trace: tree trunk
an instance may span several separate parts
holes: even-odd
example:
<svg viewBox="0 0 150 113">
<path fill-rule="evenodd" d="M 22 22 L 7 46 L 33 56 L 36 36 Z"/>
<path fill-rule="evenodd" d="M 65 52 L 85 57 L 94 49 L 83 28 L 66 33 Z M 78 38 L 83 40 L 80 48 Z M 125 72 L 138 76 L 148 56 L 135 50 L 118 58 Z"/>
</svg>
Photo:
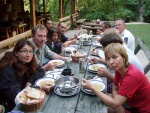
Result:
<svg viewBox="0 0 150 113">
<path fill-rule="evenodd" d="M 143 19 L 144 9 L 144 0 L 139 0 L 138 15 L 137 20 L 139 22 L 143 22 L 144 18 Z"/>
</svg>

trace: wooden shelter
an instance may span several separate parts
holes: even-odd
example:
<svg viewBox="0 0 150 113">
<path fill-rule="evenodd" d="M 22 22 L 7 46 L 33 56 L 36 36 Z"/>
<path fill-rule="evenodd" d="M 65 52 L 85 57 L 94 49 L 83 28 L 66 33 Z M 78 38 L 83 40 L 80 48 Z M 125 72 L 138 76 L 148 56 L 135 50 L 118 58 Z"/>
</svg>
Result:
<svg viewBox="0 0 150 113">
<path fill-rule="evenodd" d="M 0 41 L 0 49 L 6 47 L 6 46 L 10 47 L 10 45 L 14 44 L 14 43 L 23 38 L 27 38 L 31 36 L 31 28 L 37 24 L 44 24 L 43 21 L 46 16 L 46 12 L 45 10 L 46 4 L 46 0 L 43 0 L 43 17 L 37 21 L 37 18 L 35 12 L 35 0 L 29 0 L 30 8 L 30 19 L 28 24 L 30 24 L 30 27 L 29 31 L 24 31 L 23 29 L 23 32 L 17 34 L 17 33 L 14 35 L 7 36 L 4 40 Z M 9 13 L 13 19 L 14 20 L 18 17 L 18 13 L 20 12 L 24 15 L 23 16 L 25 15 L 24 6 L 24 0 L 8 0 L 11 1 L 11 11 Z M 72 25 L 73 25 L 73 22 L 77 19 L 75 19 L 77 16 L 75 8 L 76 10 L 76 0 L 70 0 L 70 6 L 71 4 L 70 10 L 70 14 L 68 15 L 69 19 L 69 24 Z M 63 15 L 63 0 L 58 0 L 59 4 L 59 20 L 65 20 L 62 18 L 66 18 Z M 17 29 L 24 26 L 20 25 L 17 25 L 16 27 L 15 25 L 16 29 Z M 7 1 L 5 0 L 0 0 L 5 3 Z M 20 34 L 20 38 L 15 38 L 19 36 Z M 38 21 L 42 21 L 42 23 L 41 23 Z M 8 29 L 7 32 L 9 32 Z M 5 29 L 4 32 L 6 31 Z M 11 34 L 13 34 L 12 32 Z"/>
<path fill-rule="evenodd" d="M 25 14 L 24 7 L 24 0 L 11 0 L 12 10 L 11 12 L 10 12 L 14 20 L 15 19 L 18 17 L 18 12 L 22 12 L 23 16 Z M 29 0 L 30 6 L 30 12 L 31 22 L 30 20 L 31 27 L 35 26 L 37 24 L 37 20 L 35 12 L 35 0 Z M 63 18 L 63 14 L 62 11 L 63 13 L 63 8 L 62 6 L 63 0 L 58 0 L 59 4 L 59 18 Z M 76 13 L 76 0 L 71 0 L 72 3 L 70 14 L 71 12 L 70 16 L 72 13 Z M 43 0 L 43 17 L 46 17 L 46 13 L 45 8 L 46 10 L 45 6 L 46 8 L 46 0 Z M 5 1 L 7 0 L 2 0 Z"/>
</svg>

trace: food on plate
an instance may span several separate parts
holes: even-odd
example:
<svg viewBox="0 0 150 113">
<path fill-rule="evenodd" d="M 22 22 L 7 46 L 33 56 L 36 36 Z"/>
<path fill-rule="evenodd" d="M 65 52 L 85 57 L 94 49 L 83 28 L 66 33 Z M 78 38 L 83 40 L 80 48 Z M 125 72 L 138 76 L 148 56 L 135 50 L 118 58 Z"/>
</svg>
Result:
<svg viewBox="0 0 150 113">
<path fill-rule="evenodd" d="M 46 84 L 52 84 L 53 86 L 54 82 L 55 81 L 49 80 L 44 80 L 40 82 L 39 85 L 40 86 L 42 86 Z"/>
<path fill-rule="evenodd" d="M 83 52 L 79 52 L 75 50 L 76 51 L 73 51 L 72 55 L 74 56 L 78 56 L 76 57 L 81 56 L 85 55 L 85 53 Z"/>
<path fill-rule="evenodd" d="M 62 65 L 62 62 L 58 61 L 57 64 L 57 66 Z"/>
<path fill-rule="evenodd" d="M 95 88 L 96 89 L 100 91 L 102 90 L 102 86 L 100 84 L 96 83 L 92 83 L 92 84 Z"/>
<path fill-rule="evenodd" d="M 91 70 L 98 71 L 99 68 L 100 67 L 95 65 L 91 67 Z"/>
</svg>

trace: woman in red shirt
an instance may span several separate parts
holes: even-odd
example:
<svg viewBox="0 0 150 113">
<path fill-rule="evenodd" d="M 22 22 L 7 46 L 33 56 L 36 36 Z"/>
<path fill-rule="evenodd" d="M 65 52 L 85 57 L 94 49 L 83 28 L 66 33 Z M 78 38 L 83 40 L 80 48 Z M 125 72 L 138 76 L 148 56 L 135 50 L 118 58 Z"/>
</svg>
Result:
<svg viewBox="0 0 150 113">
<path fill-rule="evenodd" d="M 83 79 L 82 84 L 84 88 L 92 90 L 92 92 L 96 94 L 105 104 L 113 109 L 118 113 L 127 113 L 127 110 L 122 107 L 122 106 L 125 102 L 130 106 L 133 108 L 135 108 L 137 112 L 134 111 L 134 113 L 150 113 L 150 89 L 150 84 L 146 76 L 139 70 L 133 65 L 128 62 L 128 56 L 125 49 L 121 44 L 115 43 L 111 43 L 104 49 L 105 57 L 107 65 L 113 70 L 115 71 L 115 75 L 113 87 L 113 97 L 111 97 L 99 91 L 95 88 L 87 80 Z"/>
</svg>

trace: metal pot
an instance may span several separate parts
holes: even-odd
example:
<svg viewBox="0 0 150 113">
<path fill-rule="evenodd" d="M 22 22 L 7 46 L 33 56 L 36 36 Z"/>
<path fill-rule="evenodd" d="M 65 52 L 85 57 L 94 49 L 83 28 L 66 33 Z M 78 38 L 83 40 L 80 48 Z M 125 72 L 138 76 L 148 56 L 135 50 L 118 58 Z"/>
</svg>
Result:
<svg viewBox="0 0 150 113">
<path fill-rule="evenodd" d="M 56 86 L 59 87 L 61 92 L 66 92 L 64 93 L 70 92 L 79 87 L 79 79 L 72 76 L 64 76 L 66 77 L 62 77 L 56 80 L 55 83 Z"/>
</svg>

